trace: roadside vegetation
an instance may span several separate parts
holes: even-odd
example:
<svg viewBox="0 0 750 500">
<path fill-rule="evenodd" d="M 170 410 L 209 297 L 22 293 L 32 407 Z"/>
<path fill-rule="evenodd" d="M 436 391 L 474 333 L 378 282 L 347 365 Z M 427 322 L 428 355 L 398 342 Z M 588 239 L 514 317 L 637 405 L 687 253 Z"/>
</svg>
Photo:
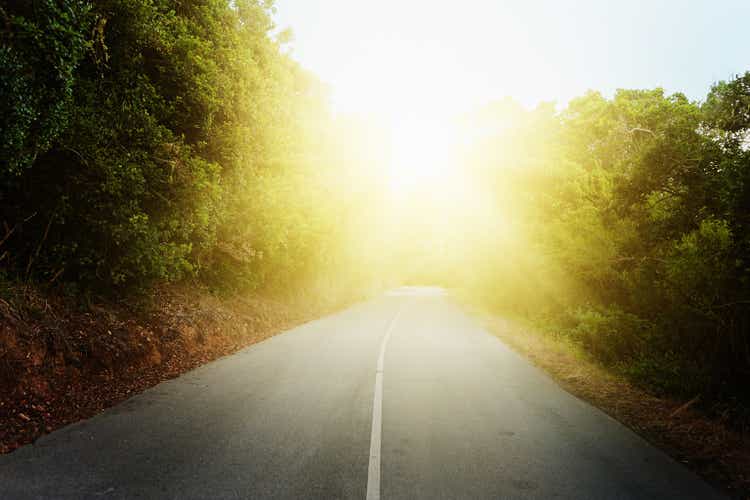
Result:
<svg viewBox="0 0 750 500">
<path fill-rule="evenodd" d="M 220 290 L 287 289 L 312 282 L 349 261 L 344 242 L 353 237 L 370 182 L 350 171 L 361 165 L 336 146 L 357 140 L 356 127 L 336 121 L 327 108 L 325 88 L 284 53 L 285 32 L 276 33 L 270 16 L 273 2 L 243 1 L 99 0 L 4 1 L 0 16 L 5 27 L 0 54 L 3 123 L 0 130 L 2 201 L 2 256 L 4 280 L 59 284 L 72 293 L 114 296 L 148 290 L 153 284 L 194 279 Z"/>
<path fill-rule="evenodd" d="M 289 325 L 288 318 L 310 318 L 363 296 L 373 282 L 366 228 L 377 184 L 367 173 L 378 155 L 358 156 L 367 133 L 364 123 L 330 113 L 325 86 L 286 55 L 289 33 L 274 28 L 272 1 L 82 0 L 5 0 L 0 3 L 0 248 L 0 448 L 9 449 L 75 417 L 85 416 L 109 395 L 122 394 L 132 370 L 150 384 L 237 348 Z M 237 321 L 223 321 L 227 313 Z"/>
<path fill-rule="evenodd" d="M 550 105 L 527 111 L 509 101 L 484 109 L 470 120 L 489 123 L 488 132 L 468 151 L 467 162 L 488 191 L 486 207 L 494 213 L 485 229 L 469 238 L 460 258 L 476 263 L 463 277 L 469 289 L 494 308 L 530 319 L 542 329 L 558 333 L 575 342 L 602 364 L 659 393 L 699 399 L 702 405 L 747 426 L 750 404 L 747 381 L 750 374 L 750 73 L 716 85 L 702 103 L 691 102 L 680 94 L 667 95 L 661 90 L 620 90 L 610 99 L 592 91 L 558 112 Z"/>
</svg>

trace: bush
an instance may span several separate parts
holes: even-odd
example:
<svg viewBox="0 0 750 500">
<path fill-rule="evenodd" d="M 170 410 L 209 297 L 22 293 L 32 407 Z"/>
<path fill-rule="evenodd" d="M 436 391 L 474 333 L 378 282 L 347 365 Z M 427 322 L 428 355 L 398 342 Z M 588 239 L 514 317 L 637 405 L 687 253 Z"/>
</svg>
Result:
<svg viewBox="0 0 750 500">
<path fill-rule="evenodd" d="M 646 347 L 653 328 L 648 322 L 632 314 L 614 308 L 602 309 L 604 310 L 580 309 L 573 313 L 576 324 L 569 332 L 570 336 L 579 343 L 599 361 L 610 366 L 627 363 L 639 358 Z"/>
</svg>

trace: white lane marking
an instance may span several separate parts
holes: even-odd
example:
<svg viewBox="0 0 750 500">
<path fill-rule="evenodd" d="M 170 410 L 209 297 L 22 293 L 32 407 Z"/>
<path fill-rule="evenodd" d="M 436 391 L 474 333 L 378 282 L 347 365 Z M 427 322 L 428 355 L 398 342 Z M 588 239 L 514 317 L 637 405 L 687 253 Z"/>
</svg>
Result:
<svg viewBox="0 0 750 500">
<path fill-rule="evenodd" d="M 386 348 L 395 324 L 401 313 L 403 307 L 400 307 L 392 319 L 381 343 L 375 378 L 375 382 L 370 450 L 366 499 L 369 500 L 380 500 L 381 452 L 382 416 L 383 388 L 383 371 L 384 359 Z"/>
</svg>

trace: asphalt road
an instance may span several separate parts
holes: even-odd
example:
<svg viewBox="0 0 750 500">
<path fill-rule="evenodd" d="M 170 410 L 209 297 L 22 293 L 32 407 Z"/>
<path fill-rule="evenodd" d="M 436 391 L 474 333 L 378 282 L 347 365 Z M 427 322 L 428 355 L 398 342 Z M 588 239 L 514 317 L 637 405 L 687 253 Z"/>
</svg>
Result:
<svg viewBox="0 0 750 500">
<path fill-rule="evenodd" d="M 563 391 L 554 382 L 477 325 L 436 289 L 405 288 L 295 329 L 159 385 L 87 421 L 61 429 L 9 455 L 0 456 L 0 498 L 157 498 L 378 498 L 483 498 L 662 499 L 721 498 L 706 483 L 603 413 Z"/>
</svg>

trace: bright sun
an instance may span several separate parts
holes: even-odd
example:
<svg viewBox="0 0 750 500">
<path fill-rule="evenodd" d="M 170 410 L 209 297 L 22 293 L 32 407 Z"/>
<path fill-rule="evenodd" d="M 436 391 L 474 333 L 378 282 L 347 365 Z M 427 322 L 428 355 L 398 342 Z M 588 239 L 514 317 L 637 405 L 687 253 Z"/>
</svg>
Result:
<svg viewBox="0 0 750 500">
<path fill-rule="evenodd" d="M 396 193 L 405 193 L 427 187 L 431 189 L 443 186 L 448 183 L 454 167 L 453 159 L 455 139 L 455 133 L 447 123 L 439 120 L 409 117 L 398 120 L 392 127 L 390 175 L 390 188 Z"/>
</svg>

